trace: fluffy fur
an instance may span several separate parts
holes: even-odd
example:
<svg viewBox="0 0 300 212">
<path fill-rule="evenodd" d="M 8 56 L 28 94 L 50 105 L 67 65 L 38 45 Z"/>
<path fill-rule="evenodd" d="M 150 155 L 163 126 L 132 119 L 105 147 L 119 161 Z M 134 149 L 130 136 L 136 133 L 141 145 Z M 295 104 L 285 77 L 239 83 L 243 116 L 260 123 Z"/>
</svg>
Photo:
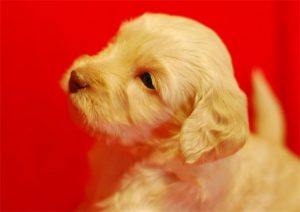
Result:
<svg viewBox="0 0 300 212">
<path fill-rule="evenodd" d="M 124 23 L 111 43 L 97 55 L 79 57 L 67 72 L 62 82 L 64 90 L 69 93 L 70 100 L 78 120 L 92 134 L 101 137 L 91 154 L 91 159 L 94 176 L 86 203 L 82 206 L 82 210 L 136 212 L 183 211 L 286 211 L 299 210 L 299 162 L 277 141 L 282 139 L 283 130 L 272 133 L 260 129 L 272 128 L 272 123 L 283 120 L 264 121 L 262 105 L 266 103 L 275 110 L 269 116 L 281 117 L 277 102 L 259 74 L 255 75 L 256 100 L 266 102 L 257 104 L 258 112 L 258 137 L 249 133 L 247 113 L 247 99 L 235 80 L 229 53 L 219 37 L 210 29 L 195 21 L 182 17 L 159 14 L 145 14 L 133 20 Z M 79 79 L 88 85 L 74 93 L 70 92 L 68 86 L 71 71 L 76 71 Z M 139 77 L 146 72 L 150 73 L 155 89 L 148 89 Z M 127 161 L 128 167 L 118 170 L 114 166 Z M 274 142 L 263 139 L 274 138 Z M 98 160 L 101 155 L 106 161 Z"/>
</svg>

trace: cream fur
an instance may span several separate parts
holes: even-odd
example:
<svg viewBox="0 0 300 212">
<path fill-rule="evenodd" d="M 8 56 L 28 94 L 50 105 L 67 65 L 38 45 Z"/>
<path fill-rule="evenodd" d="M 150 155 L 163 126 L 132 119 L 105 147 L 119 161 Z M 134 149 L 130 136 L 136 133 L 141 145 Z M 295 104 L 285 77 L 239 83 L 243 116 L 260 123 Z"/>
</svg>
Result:
<svg viewBox="0 0 300 212">
<path fill-rule="evenodd" d="M 239 87 L 234 77 L 230 56 L 226 48 L 220 39 L 212 30 L 197 22 L 186 18 L 161 14 L 145 14 L 122 25 L 117 35 L 109 45 L 96 56 L 84 56 L 76 60 L 66 73 L 62 82 L 63 89 L 67 92 L 71 71 L 76 71 L 80 79 L 85 81 L 89 86 L 69 95 L 77 119 L 90 133 L 101 137 L 90 155 L 94 174 L 94 179 L 89 190 L 88 198 L 81 210 L 91 211 L 95 210 L 144 212 L 173 211 L 183 212 L 202 211 L 299 211 L 299 162 L 284 147 L 249 134 L 246 97 Z M 138 77 L 147 70 L 151 75 L 155 90 L 148 89 Z M 117 174 L 112 170 L 119 163 L 118 158 L 123 161 L 132 158 L 127 168 Z M 267 99 L 273 95 L 262 84 L 264 79 L 260 78 L 256 83 Z M 105 174 L 116 179 L 114 184 L 107 185 L 110 179 L 103 180 Z M 98 156 L 106 157 L 107 161 L 99 161 Z M 129 157 L 119 158 L 121 154 Z M 257 98 L 261 101 L 266 98 Z"/>
</svg>

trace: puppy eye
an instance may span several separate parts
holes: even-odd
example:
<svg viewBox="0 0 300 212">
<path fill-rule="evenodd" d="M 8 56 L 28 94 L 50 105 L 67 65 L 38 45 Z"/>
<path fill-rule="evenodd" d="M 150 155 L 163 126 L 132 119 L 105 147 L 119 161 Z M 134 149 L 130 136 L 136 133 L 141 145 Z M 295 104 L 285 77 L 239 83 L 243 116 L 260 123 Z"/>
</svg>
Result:
<svg viewBox="0 0 300 212">
<path fill-rule="evenodd" d="M 150 89 L 155 89 L 154 85 L 153 84 L 151 75 L 147 72 L 144 73 L 139 76 L 139 77 L 145 86 Z"/>
</svg>

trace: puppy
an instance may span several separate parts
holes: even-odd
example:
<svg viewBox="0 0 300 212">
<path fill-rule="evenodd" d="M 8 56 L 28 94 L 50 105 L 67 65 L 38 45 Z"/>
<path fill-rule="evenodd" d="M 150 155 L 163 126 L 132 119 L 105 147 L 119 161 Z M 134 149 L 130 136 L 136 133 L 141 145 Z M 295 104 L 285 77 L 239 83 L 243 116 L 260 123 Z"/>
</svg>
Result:
<svg viewBox="0 0 300 212">
<path fill-rule="evenodd" d="M 88 198 L 81 210 L 94 211 L 150 212 L 167 211 L 189 212 L 198 211 L 294 211 L 299 210 L 299 161 L 280 144 L 283 136 L 282 126 L 276 122 L 282 123 L 279 106 L 259 73 L 254 74 L 255 100 L 264 101 L 257 104 L 258 124 L 258 135 L 249 135 L 247 111 L 247 99 L 235 80 L 230 55 L 221 40 L 212 30 L 197 22 L 186 18 L 161 14 L 145 14 L 133 20 L 124 23 L 111 43 L 97 55 L 79 57 L 66 73 L 62 81 L 63 88 L 67 92 L 77 121 L 92 134 L 100 138 L 91 155 L 92 168 L 95 174 L 93 182 L 90 187 Z M 276 119 L 269 122 L 263 121 L 266 115 Z M 274 134 L 259 130 L 267 128 L 274 129 Z M 267 103 L 269 107 L 267 113 L 261 106 Z M 115 168 L 120 163 L 124 163 L 121 169 Z M 277 141 L 267 140 L 272 137 Z"/>
</svg>

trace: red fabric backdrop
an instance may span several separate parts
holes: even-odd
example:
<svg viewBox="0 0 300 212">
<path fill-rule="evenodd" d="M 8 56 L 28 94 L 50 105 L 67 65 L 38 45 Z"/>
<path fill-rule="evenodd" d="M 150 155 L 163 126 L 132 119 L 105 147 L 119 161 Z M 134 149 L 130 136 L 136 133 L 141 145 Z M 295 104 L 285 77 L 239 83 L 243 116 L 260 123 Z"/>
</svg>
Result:
<svg viewBox="0 0 300 212">
<path fill-rule="evenodd" d="M 200 21 L 216 30 L 226 43 L 232 55 L 237 77 L 242 89 L 249 95 L 251 94 L 250 71 L 255 66 L 261 67 L 283 105 L 288 124 L 287 144 L 295 153 L 300 154 L 299 143 L 299 2 L 270 1 L 264 2 L 223 2 L 219 1 L 207 2 L 99 2 L 41 2 L 3 1 L 1 5 L 1 139 L 2 143 L 1 156 L 1 210 L 74 210 L 81 201 L 88 173 L 86 153 L 93 140 L 76 128 L 70 119 L 67 108 L 66 99 L 59 86 L 59 79 L 74 58 L 84 53 L 94 54 L 102 48 L 110 37 L 115 33 L 122 20 L 139 15 L 146 11 L 161 12 L 187 16 Z"/>
</svg>

